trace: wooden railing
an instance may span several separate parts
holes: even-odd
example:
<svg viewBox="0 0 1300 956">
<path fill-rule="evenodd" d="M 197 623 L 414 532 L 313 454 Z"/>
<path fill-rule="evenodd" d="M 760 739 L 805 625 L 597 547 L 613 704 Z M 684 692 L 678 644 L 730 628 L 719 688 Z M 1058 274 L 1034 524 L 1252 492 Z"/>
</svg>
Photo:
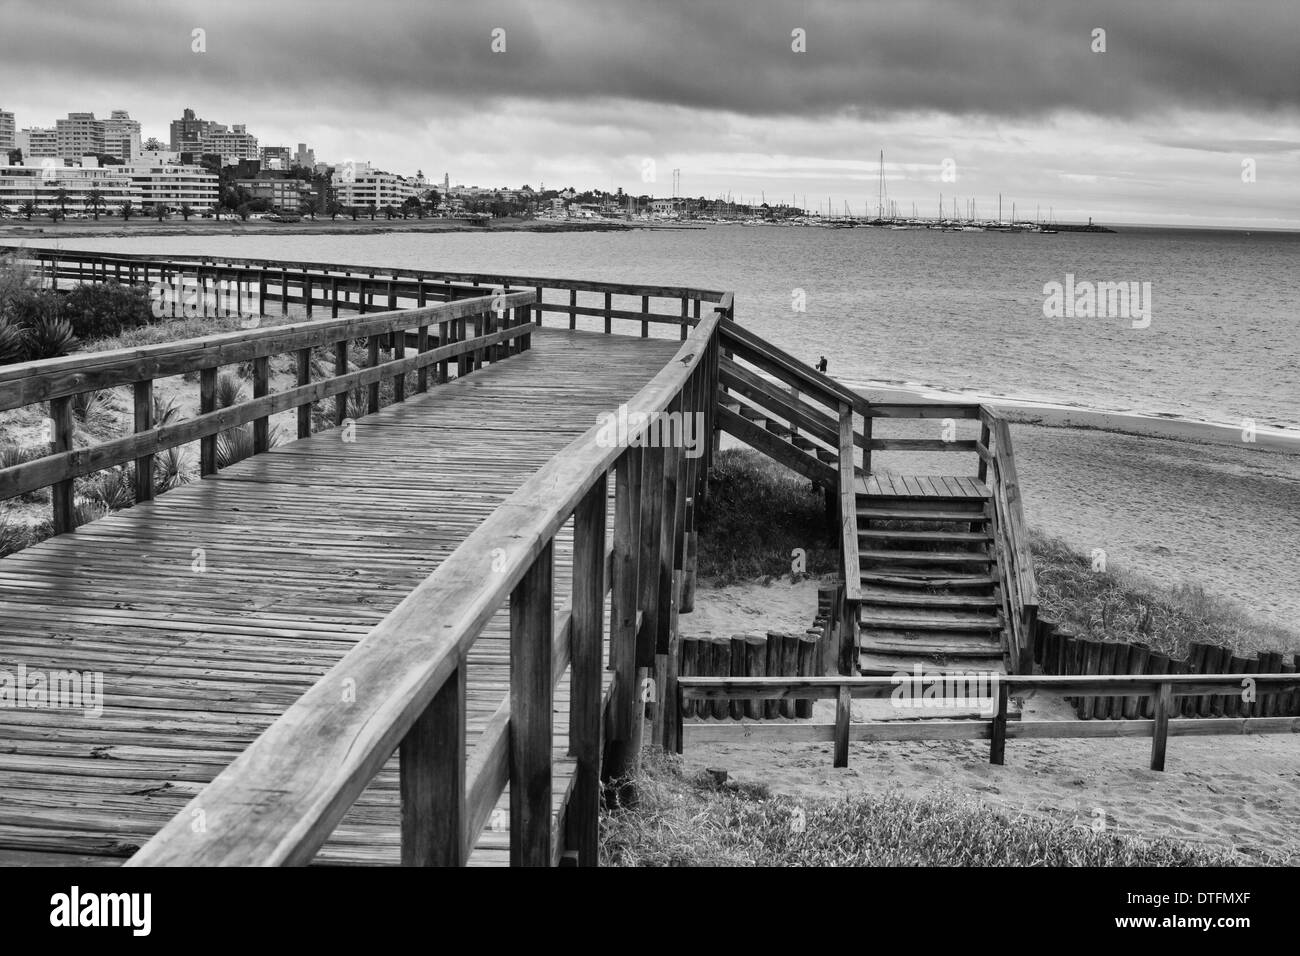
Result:
<svg viewBox="0 0 1300 956">
<path fill-rule="evenodd" d="M 464 864 L 506 783 L 510 789 L 510 858 L 514 864 L 550 865 L 560 852 L 552 830 L 552 696 L 557 674 L 572 663 L 569 742 L 578 767 L 565 820 L 566 839 L 582 864 L 595 862 L 602 705 L 601 647 L 606 593 L 611 592 L 609 645 L 613 684 L 606 726 L 606 773 L 616 775 L 634 762 L 639 749 L 644 699 L 654 699 L 662 744 L 677 749 L 676 680 L 673 617 L 683 575 L 689 501 L 702 487 L 707 456 L 688 457 L 683 447 L 606 447 L 595 425 L 525 482 L 389 615 L 131 858 L 130 865 L 211 865 L 300 864 L 310 861 L 348 809 L 395 751 L 399 753 L 402 861 L 409 865 Z M 717 382 L 718 320 L 732 309 L 726 294 L 713 315 L 702 319 L 673 360 L 627 404 L 629 422 L 673 412 L 700 415 L 710 425 Z M 510 694 L 470 753 L 466 749 L 466 656 L 484 627 L 508 600 L 511 638 Z M 571 518 L 574 524 L 573 599 L 557 616 L 553 608 L 554 537 Z M 613 548 L 607 550 L 606 510 L 613 471 Z M 192 811 L 206 811 L 206 827 L 195 833 Z M 628 436 L 639 446 L 650 423 L 645 421 Z M 348 687 L 356 689 L 354 704 L 339 706 Z"/>
<path fill-rule="evenodd" d="M 417 393 L 427 391 L 431 372 L 446 382 L 453 366 L 458 376 L 530 348 L 532 290 L 503 295 L 487 296 L 420 308 L 230 332 L 181 341 L 0 366 L 0 412 L 48 402 L 51 442 L 48 455 L 0 470 L 0 501 L 51 486 L 54 533 L 61 534 L 77 526 L 73 479 L 120 465 L 134 465 L 136 501 L 149 500 L 154 494 L 153 467 L 155 454 L 195 441 L 200 442 L 200 474 L 206 476 L 217 472 L 217 444 L 220 433 L 251 423 L 254 455 L 270 448 L 269 416 L 296 409 L 298 438 L 311 435 L 311 404 L 334 397 L 333 424 L 342 424 L 348 413 L 348 392 L 367 388 L 367 414 L 380 411 L 381 383 L 391 380 L 393 401 L 404 401 L 409 383 Z M 81 448 L 74 447 L 73 398 L 85 392 L 130 385 L 134 401 L 134 433 Z M 166 425 L 154 422 L 153 384 L 156 379 L 190 373 L 198 373 L 199 415 Z M 225 365 L 252 363 L 252 398 L 221 408 L 217 406 L 218 371 Z M 296 356 L 296 386 L 271 393 L 270 358 L 283 354 Z M 334 364 L 333 376 L 311 381 L 313 350 L 326 349 Z M 360 338 L 368 342 L 367 366 L 349 371 L 349 345 Z"/>
<path fill-rule="evenodd" d="M 1300 674 L 1045 676 L 986 674 L 949 676 L 947 682 L 960 680 L 955 693 L 924 694 L 937 678 L 898 675 L 893 677 L 735 678 L 681 677 L 676 688 L 683 701 L 837 700 L 836 718 L 833 723 L 750 724 L 742 723 L 685 724 L 677 738 L 685 743 L 730 742 L 757 732 L 773 742 L 834 742 L 834 766 L 847 767 L 850 741 L 990 740 L 990 763 L 1002 764 L 1007 738 L 1069 738 L 1152 737 L 1150 769 L 1163 771 L 1168 737 L 1190 735 L 1300 733 L 1300 716 L 1176 719 L 1175 698 L 1210 697 L 1242 693 L 1245 687 L 1258 694 L 1300 689 Z M 1073 696 L 1152 697 L 1154 701 L 1152 718 L 1097 720 L 1008 720 L 1011 699 L 1041 692 Z M 851 722 L 851 702 L 855 699 L 882 700 L 900 697 L 938 710 L 945 699 L 960 700 L 972 710 L 971 698 L 988 702 L 986 718 L 906 720 Z M 987 698 L 969 693 L 974 688 L 988 692 Z"/>
<path fill-rule="evenodd" d="M 979 477 L 987 483 L 991 493 L 991 510 L 999 580 L 1006 623 L 1008 668 L 1022 674 L 1033 673 L 1033 642 L 1038 606 L 1038 597 L 1031 547 L 1022 509 L 1020 488 L 1009 427 L 1005 418 L 987 406 L 980 406 L 981 428 Z"/>
<path fill-rule="evenodd" d="M 279 302 L 283 312 L 292 304 L 303 306 L 310 317 L 316 308 L 328 308 L 333 318 L 341 311 L 373 312 L 378 308 L 392 311 L 407 306 L 481 296 L 497 288 L 507 292 L 531 289 L 536 294 L 532 315 L 540 325 L 547 314 L 561 317 L 561 323 L 578 329 L 578 319 L 612 333 L 615 321 L 646 338 L 654 328 L 678 326 L 681 340 L 700 319 L 702 303 L 720 303 L 723 292 L 684 287 L 610 283 L 542 277 L 391 268 L 369 265 L 269 260 L 235 257 L 187 256 L 160 257 L 141 254 L 104 253 L 0 245 L 0 254 L 9 254 L 30 266 L 48 284 L 105 281 L 144 285 L 188 279 L 206 291 L 205 304 L 222 282 L 261 315 L 269 302 Z"/>
</svg>

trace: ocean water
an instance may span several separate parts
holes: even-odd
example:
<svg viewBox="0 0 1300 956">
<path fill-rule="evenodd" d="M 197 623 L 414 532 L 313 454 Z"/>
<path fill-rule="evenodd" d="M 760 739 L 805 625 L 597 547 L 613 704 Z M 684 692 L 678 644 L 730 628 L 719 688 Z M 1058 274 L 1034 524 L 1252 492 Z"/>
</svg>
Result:
<svg viewBox="0 0 1300 956">
<path fill-rule="evenodd" d="M 167 236 L 64 240 L 63 247 L 130 252 L 198 253 L 706 287 L 736 292 L 736 318 L 810 363 L 827 355 L 830 373 L 849 384 L 898 383 L 1110 410 L 1295 428 L 1300 425 L 1300 234 L 1128 229 L 1116 234 L 1017 234 L 711 225 L 699 230 L 552 233 L 502 232 L 433 234 Z M 1150 292 L 1149 322 L 1121 315 L 1044 317 L 1045 284 L 1073 282 L 1134 282 Z"/>
</svg>

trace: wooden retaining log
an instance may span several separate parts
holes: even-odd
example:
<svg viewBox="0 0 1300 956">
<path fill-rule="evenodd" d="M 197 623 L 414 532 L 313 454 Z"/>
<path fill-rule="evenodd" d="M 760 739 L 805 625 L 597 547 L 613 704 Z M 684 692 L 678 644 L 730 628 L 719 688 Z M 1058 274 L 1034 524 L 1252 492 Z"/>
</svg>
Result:
<svg viewBox="0 0 1300 956">
<path fill-rule="evenodd" d="M 782 676 L 781 640 L 773 640 L 773 632 L 769 632 L 765 635 L 766 649 L 766 676 Z M 763 714 L 765 719 L 774 719 L 779 716 L 780 702 L 775 700 L 765 700 L 763 704 Z"/>
<path fill-rule="evenodd" d="M 1152 652 L 1148 657 L 1147 673 L 1153 675 L 1169 673 L 1170 658 L 1167 654 Z M 1154 696 L 1146 696 L 1141 698 L 1141 714 L 1144 719 L 1154 719 L 1156 701 Z"/>
<path fill-rule="evenodd" d="M 1281 714 L 1287 716 L 1293 716 L 1300 715 L 1300 688 L 1284 695 Z M 1284 661 L 1282 665 L 1282 672 L 1292 674 L 1297 672 L 1297 667 L 1300 663 L 1300 655 L 1296 655 L 1292 661 Z"/>
<path fill-rule="evenodd" d="M 1278 699 L 1279 695 L 1275 690 L 1270 692 L 1258 694 L 1258 715 L 1266 717 L 1277 716 Z M 1281 669 L 1282 655 L 1278 652 L 1261 652 L 1259 656 L 1260 673 L 1280 673 Z"/>
<path fill-rule="evenodd" d="M 1146 675 L 1150 657 L 1150 647 L 1144 644 L 1133 644 L 1130 649 L 1128 664 L 1129 673 Z M 1141 715 L 1142 699 L 1136 696 L 1124 698 L 1122 716 L 1126 719 L 1138 719 Z"/>
<path fill-rule="evenodd" d="M 795 677 L 798 673 L 798 654 L 799 640 L 797 636 L 783 633 L 777 634 L 769 632 L 768 639 L 777 643 L 780 649 L 781 668 L 780 673 L 782 677 Z M 780 703 L 780 713 L 782 717 L 792 719 L 796 716 L 795 701 L 790 698 L 785 698 Z"/>
<path fill-rule="evenodd" d="M 679 664 L 678 671 L 680 677 L 705 676 L 698 671 L 699 639 L 692 637 L 680 637 L 679 642 Z M 683 718 L 694 717 L 697 711 L 696 701 L 684 698 L 681 702 Z"/>
<path fill-rule="evenodd" d="M 1239 683 L 1233 686 L 1233 691 L 1224 697 L 1224 716 L 1229 717 L 1244 716 L 1244 709 L 1241 697 L 1241 689 Z M 1231 654 L 1227 672 L 1234 674 L 1247 673 L 1251 661 L 1247 658 Z"/>
<path fill-rule="evenodd" d="M 816 632 L 806 632 L 797 636 L 797 674 L 802 677 L 820 676 L 818 672 L 818 638 Z M 813 712 L 814 700 L 805 698 L 796 700 L 795 707 L 795 713 L 798 718 L 812 718 Z"/>
<path fill-rule="evenodd" d="M 1114 642 L 1102 642 L 1099 652 L 1097 673 L 1103 675 L 1110 675 L 1115 673 L 1115 662 L 1116 652 L 1121 645 Z M 1108 719 L 1111 702 L 1111 696 L 1101 696 L 1093 698 L 1092 719 Z"/>
<path fill-rule="evenodd" d="M 737 633 L 730 636 L 730 676 L 739 677 L 747 676 L 746 671 L 747 666 L 746 651 L 747 635 L 743 633 Z M 728 700 L 728 711 L 731 718 L 737 720 L 742 719 L 744 715 L 744 702 L 738 699 Z"/>
<path fill-rule="evenodd" d="M 757 633 L 748 633 L 745 640 L 745 658 L 747 675 L 753 677 L 767 677 L 767 640 L 765 635 Z M 760 701 L 750 700 L 745 702 L 744 711 L 745 717 L 752 720 L 761 719 L 765 716 L 764 709 L 764 702 Z"/>
<path fill-rule="evenodd" d="M 1231 659 L 1231 651 L 1227 648 L 1212 645 L 1207 648 L 1205 660 L 1205 673 L 1212 674 L 1227 674 Z M 1202 717 L 1219 717 L 1223 716 L 1226 700 L 1225 695 L 1216 695 L 1209 697 L 1201 698 L 1202 704 L 1197 710 Z"/>
<path fill-rule="evenodd" d="M 726 676 L 731 674 L 731 641 L 729 637 L 716 636 L 711 639 L 712 676 Z M 710 710 L 713 717 L 719 719 L 726 719 L 729 715 L 729 702 L 724 699 L 716 699 L 710 702 Z"/>
<path fill-rule="evenodd" d="M 1188 654 L 1185 660 L 1183 673 L 1194 674 L 1202 673 L 1205 665 L 1205 658 L 1208 645 L 1202 642 L 1194 642 L 1189 647 Z M 1175 714 L 1190 718 L 1198 716 L 1200 697 L 1183 697 L 1175 700 Z"/>
<path fill-rule="evenodd" d="M 1091 639 L 1079 639 L 1079 643 L 1083 644 L 1080 674 L 1095 675 L 1100 673 L 1100 666 L 1102 642 Z M 1086 720 L 1091 719 L 1096 698 L 1091 696 L 1085 696 L 1078 699 L 1077 711 L 1080 718 Z"/>
</svg>

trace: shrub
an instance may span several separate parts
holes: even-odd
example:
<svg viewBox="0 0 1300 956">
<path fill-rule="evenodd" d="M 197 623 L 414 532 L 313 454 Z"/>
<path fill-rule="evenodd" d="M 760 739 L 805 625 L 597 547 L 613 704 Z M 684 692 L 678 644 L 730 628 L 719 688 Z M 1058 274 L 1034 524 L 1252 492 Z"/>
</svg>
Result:
<svg viewBox="0 0 1300 956">
<path fill-rule="evenodd" d="M 188 456 L 181 446 L 174 446 L 154 457 L 154 484 L 156 493 L 162 493 L 194 480 L 188 465 Z"/>
<path fill-rule="evenodd" d="M 243 402 L 243 385 L 236 376 L 227 372 L 220 374 L 217 380 L 215 391 L 216 407 L 221 410 Z"/>
<path fill-rule="evenodd" d="M 64 312 L 77 336 L 87 340 L 119 335 L 126 330 L 148 325 L 153 321 L 149 295 L 143 287 L 123 286 L 114 281 L 102 284 L 82 284 L 67 294 L 63 304 Z"/>
<path fill-rule="evenodd" d="M 0 316 L 0 365 L 15 363 L 25 360 L 27 352 L 26 333 L 22 327 Z"/>
<path fill-rule="evenodd" d="M 26 354 L 28 360 L 38 360 L 54 358 L 68 354 L 77 343 L 71 324 L 56 312 L 48 312 L 36 318 L 26 329 Z"/>
</svg>

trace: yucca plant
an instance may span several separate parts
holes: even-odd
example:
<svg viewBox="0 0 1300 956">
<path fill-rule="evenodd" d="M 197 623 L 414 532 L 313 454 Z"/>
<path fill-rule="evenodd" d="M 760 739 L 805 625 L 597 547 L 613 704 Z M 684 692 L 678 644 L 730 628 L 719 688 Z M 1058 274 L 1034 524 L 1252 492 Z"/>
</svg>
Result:
<svg viewBox="0 0 1300 956">
<path fill-rule="evenodd" d="M 193 476 L 189 468 L 189 457 L 181 446 L 173 446 L 154 458 L 154 483 L 155 493 L 162 493 L 176 488 L 193 480 Z"/>
<path fill-rule="evenodd" d="M 217 463 L 219 468 L 225 468 L 253 455 L 253 434 L 251 424 L 234 428 L 219 434 L 217 442 Z"/>
<path fill-rule="evenodd" d="M 30 360 L 37 360 L 53 358 L 68 354 L 77 344 L 71 325 L 67 320 L 52 312 L 46 312 L 34 320 L 27 328 L 26 340 L 27 356 Z"/>
<path fill-rule="evenodd" d="M 243 383 L 233 374 L 227 372 L 219 375 L 216 383 L 215 394 L 217 409 L 223 409 L 241 403 L 244 399 Z"/>
<path fill-rule="evenodd" d="M 0 317 L 0 365 L 15 363 L 24 361 L 27 355 L 27 337 L 24 329 L 19 326 Z"/>
<path fill-rule="evenodd" d="M 32 543 L 32 536 L 27 526 L 8 509 L 0 509 L 0 558 L 21 550 Z"/>
<path fill-rule="evenodd" d="M 124 469 L 116 468 L 98 473 L 86 480 L 81 490 L 81 497 L 83 501 L 100 509 L 96 517 L 108 512 L 119 510 L 132 506 L 135 501 L 133 482 Z"/>
<path fill-rule="evenodd" d="M 153 421 L 155 427 L 167 425 L 179 420 L 181 416 L 181 410 L 175 398 L 171 397 L 164 400 L 159 396 L 155 394 L 152 400 Z"/>
<path fill-rule="evenodd" d="M 70 401 L 75 422 L 79 423 L 83 429 L 96 435 L 104 433 L 110 426 L 114 420 L 111 394 L 104 390 L 91 390 L 74 395 Z"/>
</svg>

